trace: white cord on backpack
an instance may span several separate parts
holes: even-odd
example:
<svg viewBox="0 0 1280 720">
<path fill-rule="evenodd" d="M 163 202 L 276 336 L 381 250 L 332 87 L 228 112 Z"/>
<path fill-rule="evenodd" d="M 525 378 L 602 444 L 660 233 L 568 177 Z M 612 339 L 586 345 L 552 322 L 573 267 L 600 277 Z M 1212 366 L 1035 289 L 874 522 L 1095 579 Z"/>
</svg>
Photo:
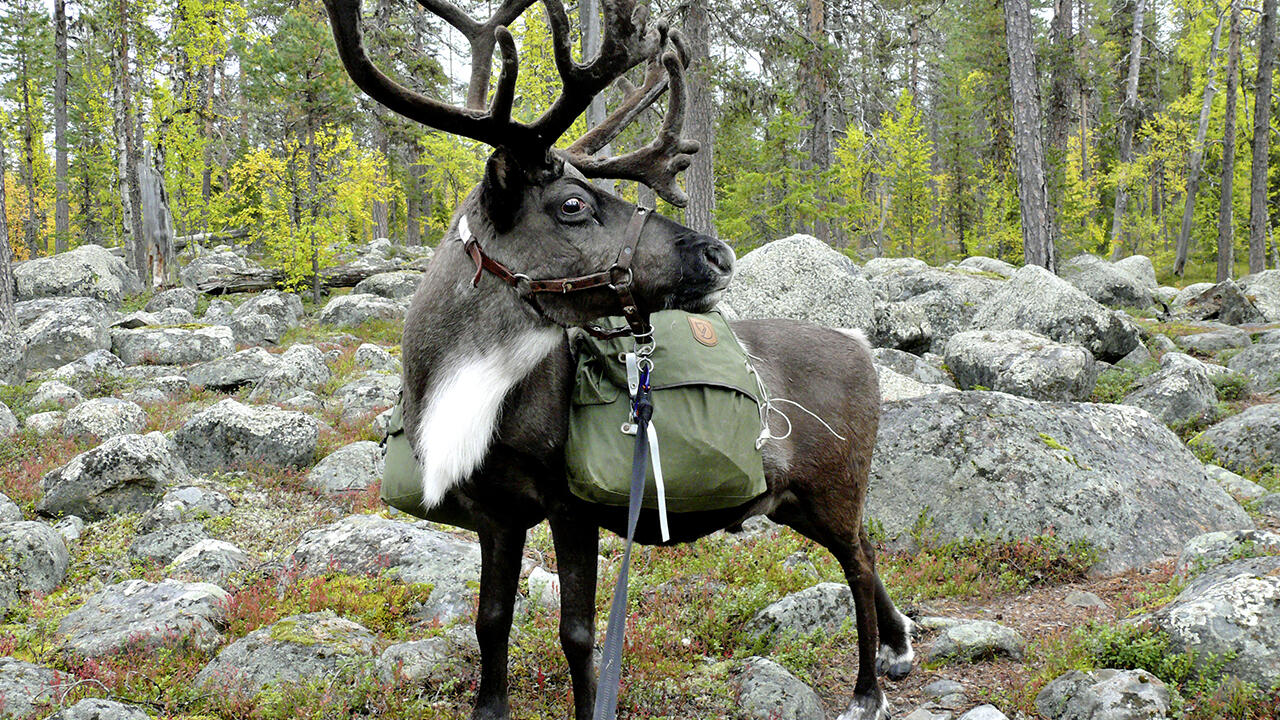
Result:
<svg viewBox="0 0 1280 720">
<path fill-rule="evenodd" d="M 669 542 L 670 538 L 664 480 L 662 472 L 661 461 L 659 449 L 658 435 L 654 424 L 651 419 L 647 427 L 647 433 L 650 449 L 650 457 L 654 474 L 657 497 L 657 505 L 661 533 L 663 542 Z"/>
</svg>

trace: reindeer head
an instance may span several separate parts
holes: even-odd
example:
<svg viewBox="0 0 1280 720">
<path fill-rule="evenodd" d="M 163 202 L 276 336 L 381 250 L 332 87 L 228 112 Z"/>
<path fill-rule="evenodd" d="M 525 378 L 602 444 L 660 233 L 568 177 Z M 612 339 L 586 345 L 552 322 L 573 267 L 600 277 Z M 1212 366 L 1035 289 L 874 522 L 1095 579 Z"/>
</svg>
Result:
<svg viewBox="0 0 1280 720">
<path fill-rule="evenodd" d="M 445 0 L 417 0 L 461 32 L 472 46 L 471 75 L 466 108 L 448 105 L 396 84 L 374 65 L 363 46 L 359 0 L 326 0 L 340 56 L 355 83 L 371 97 L 399 114 L 439 130 L 484 142 L 494 148 L 480 186 L 459 210 L 453 238 L 463 240 L 476 264 L 477 282 L 483 267 L 508 271 L 507 282 L 525 291 L 542 278 L 573 279 L 610 273 L 627 280 L 641 313 L 674 307 L 699 312 L 712 307 L 732 275 L 733 253 L 725 244 L 663 217 L 651 216 L 638 226 L 636 206 L 590 182 L 591 177 L 641 181 L 674 205 L 683 206 L 688 199 L 675 180 L 699 148 L 698 142 L 680 137 L 685 109 L 684 69 L 687 59 L 680 36 L 661 22 L 649 27 L 646 8 L 631 0 L 603 0 L 604 34 L 598 56 L 585 64 L 572 59 L 568 16 L 560 0 L 543 0 L 553 37 L 555 62 L 563 84 L 561 96 L 530 125 L 511 119 L 519 63 L 514 40 L 507 28 L 535 0 L 505 0 L 490 19 L 479 23 Z M 614 284 L 599 282 L 586 288 L 555 286 L 571 292 L 539 294 L 536 306 L 545 317 L 561 325 L 580 324 L 627 307 L 609 288 Z M 605 121 L 563 151 L 552 147 L 596 96 L 631 68 L 648 60 L 645 77 Z M 596 155 L 669 88 L 671 97 L 659 135 L 645 147 L 615 158 Z M 495 45 L 501 52 L 500 76 L 488 105 L 489 70 Z"/>
</svg>

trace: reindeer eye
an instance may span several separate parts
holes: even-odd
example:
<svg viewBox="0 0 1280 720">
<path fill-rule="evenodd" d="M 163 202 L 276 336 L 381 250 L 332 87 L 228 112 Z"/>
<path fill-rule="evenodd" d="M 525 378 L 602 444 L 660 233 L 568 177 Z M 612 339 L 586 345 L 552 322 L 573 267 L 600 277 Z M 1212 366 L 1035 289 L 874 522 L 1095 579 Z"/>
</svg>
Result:
<svg viewBox="0 0 1280 720">
<path fill-rule="evenodd" d="M 561 211 L 566 217 L 575 217 L 586 211 L 588 207 L 585 201 L 578 197 L 571 197 L 562 202 Z"/>
</svg>

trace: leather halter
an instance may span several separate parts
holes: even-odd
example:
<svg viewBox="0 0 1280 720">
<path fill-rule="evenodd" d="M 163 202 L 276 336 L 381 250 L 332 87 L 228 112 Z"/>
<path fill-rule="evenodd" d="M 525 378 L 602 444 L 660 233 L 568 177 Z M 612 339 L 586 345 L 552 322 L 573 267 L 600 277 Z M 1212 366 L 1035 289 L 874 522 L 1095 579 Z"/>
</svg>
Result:
<svg viewBox="0 0 1280 720">
<path fill-rule="evenodd" d="M 505 265 L 484 253 L 477 238 L 465 228 L 464 248 L 475 264 L 476 270 L 471 284 L 477 288 L 482 275 L 486 271 L 516 289 L 540 316 L 558 325 L 565 325 L 547 316 L 532 298 L 536 294 L 564 294 L 606 287 L 612 289 L 619 297 L 622 313 L 629 326 L 620 328 L 606 328 L 590 325 L 583 327 L 589 334 L 602 339 L 611 339 L 630 334 L 640 337 L 650 335 L 652 331 L 646 315 L 641 314 L 632 292 L 633 274 L 631 267 L 644 225 L 652 210 L 638 205 L 625 231 L 624 242 L 614 263 L 609 269 L 583 276 L 546 279 L 532 279 L 522 273 L 514 272 Z"/>
</svg>

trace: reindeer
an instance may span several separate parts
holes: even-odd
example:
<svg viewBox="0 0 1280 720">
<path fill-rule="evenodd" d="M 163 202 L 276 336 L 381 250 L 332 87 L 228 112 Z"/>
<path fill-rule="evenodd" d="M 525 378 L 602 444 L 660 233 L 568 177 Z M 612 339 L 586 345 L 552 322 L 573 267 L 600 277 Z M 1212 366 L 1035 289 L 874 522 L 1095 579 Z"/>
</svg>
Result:
<svg viewBox="0 0 1280 720">
<path fill-rule="evenodd" d="M 647 313 L 671 307 L 701 313 L 713 307 L 730 281 L 735 256 L 725 243 L 634 206 L 589 181 L 589 177 L 639 181 L 678 207 L 688 201 L 675 180 L 699 145 L 680 136 L 685 109 L 684 58 L 682 39 L 631 0 L 603 0 L 604 35 L 598 56 L 582 64 L 572 59 L 569 20 L 561 0 L 544 0 L 563 92 L 536 121 L 528 125 L 511 119 L 518 66 L 515 43 L 507 28 L 535 0 L 505 0 L 490 19 L 479 23 L 445 0 L 418 0 L 468 38 L 472 49 L 471 82 L 465 107 L 450 106 L 393 82 L 373 64 L 362 42 L 360 0 L 325 0 L 341 59 L 356 84 L 377 102 L 423 125 L 492 145 L 481 183 L 462 202 L 410 304 L 403 339 L 403 418 L 422 470 L 425 505 L 446 503 L 472 516 L 483 558 L 476 629 L 481 651 L 481 675 L 472 718 L 479 720 L 508 719 L 508 640 L 527 529 L 546 519 L 552 531 L 561 582 L 560 640 L 570 669 L 576 720 L 590 720 L 597 689 L 593 661 L 599 527 L 623 534 L 628 510 L 586 503 L 569 493 L 564 470 L 564 448 L 574 369 L 565 330 L 620 311 L 641 328 Z M 794 320 L 745 320 L 732 325 L 773 395 L 796 402 L 814 414 L 792 413 L 789 436 L 768 441 L 762 449 L 768 489 L 764 495 L 730 510 L 671 514 L 670 542 L 688 542 L 763 514 L 826 547 L 841 564 L 855 601 L 859 664 L 852 700 L 841 720 L 879 720 L 889 716 L 876 671 L 898 680 L 912 670 L 911 621 L 897 610 L 875 572 L 873 549 L 863 525 L 863 508 L 880 407 L 877 378 L 864 337 Z M 647 62 L 643 84 L 625 87 L 626 96 L 608 119 L 563 151 L 552 147 L 595 97 L 641 62 Z M 668 107 L 656 139 L 636 152 L 607 158 L 595 154 L 669 88 Z M 645 510 L 636 540 L 660 544 L 652 511 Z M 501 53 L 500 76 L 485 107 L 494 44 Z"/>
</svg>

